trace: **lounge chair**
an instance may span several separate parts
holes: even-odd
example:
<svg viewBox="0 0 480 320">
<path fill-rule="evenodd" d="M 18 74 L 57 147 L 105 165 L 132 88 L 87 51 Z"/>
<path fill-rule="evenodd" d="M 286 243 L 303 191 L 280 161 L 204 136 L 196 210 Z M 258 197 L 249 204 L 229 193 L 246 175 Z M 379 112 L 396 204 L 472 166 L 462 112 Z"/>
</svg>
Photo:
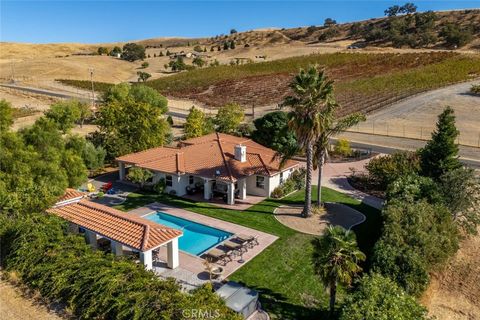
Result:
<svg viewBox="0 0 480 320">
<path fill-rule="evenodd" d="M 254 246 L 259 244 L 258 241 L 258 237 L 254 236 L 250 236 L 243 234 L 239 234 L 235 236 L 235 240 L 236 239 L 240 242 L 245 244 L 250 248 L 252 248 Z"/>
<path fill-rule="evenodd" d="M 222 245 L 231 250 L 240 251 L 246 251 L 246 249 L 244 245 L 240 243 L 229 240 L 227 240 L 223 242 Z"/>
<path fill-rule="evenodd" d="M 211 257 L 215 259 L 218 263 L 218 261 L 223 261 L 225 266 L 228 262 L 229 262 L 233 260 L 231 256 L 232 256 L 232 252 L 231 251 L 227 251 L 221 250 L 217 248 L 213 248 L 206 253 L 206 255 Z"/>
</svg>

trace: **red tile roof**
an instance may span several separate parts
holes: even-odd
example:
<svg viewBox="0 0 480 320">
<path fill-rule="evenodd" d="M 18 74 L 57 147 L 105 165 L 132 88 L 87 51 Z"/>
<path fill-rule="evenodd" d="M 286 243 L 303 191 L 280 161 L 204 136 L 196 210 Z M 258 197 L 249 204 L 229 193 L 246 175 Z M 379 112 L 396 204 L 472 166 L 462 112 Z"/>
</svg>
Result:
<svg viewBox="0 0 480 320">
<path fill-rule="evenodd" d="M 282 169 L 275 151 L 259 144 L 249 139 L 218 133 L 213 133 L 208 135 L 183 141 L 177 148 L 165 147 L 155 148 L 140 152 L 126 155 L 116 159 L 117 161 L 160 172 L 179 174 L 190 174 L 208 178 L 217 178 L 230 181 L 235 181 L 240 178 L 256 174 L 258 175 L 271 176 L 281 171 L 298 165 L 298 161 L 288 160 Z M 235 159 L 234 154 L 235 145 L 245 145 L 247 153 L 245 162 L 241 162 Z M 216 175 L 217 170 L 220 174 Z"/>
<path fill-rule="evenodd" d="M 59 216 L 86 229 L 140 251 L 147 251 L 157 247 L 183 234 L 181 231 L 158 224 L 143 218 L 133 216 L 112 208 L 86 200 L 81 200 L 78 202 L 52 208 L 47 210 L 49 212 Z"/>
<path fill-rule="evenodd" d="M 59 198 L 60 199 L 56 202 L 62 202 L 70 200 L 77 198 L 80 198 L 86 196 L 86 193 L 79 191 L 76 190 L 72 188 L 67 188 L 63 196 Z"/>
</svg>

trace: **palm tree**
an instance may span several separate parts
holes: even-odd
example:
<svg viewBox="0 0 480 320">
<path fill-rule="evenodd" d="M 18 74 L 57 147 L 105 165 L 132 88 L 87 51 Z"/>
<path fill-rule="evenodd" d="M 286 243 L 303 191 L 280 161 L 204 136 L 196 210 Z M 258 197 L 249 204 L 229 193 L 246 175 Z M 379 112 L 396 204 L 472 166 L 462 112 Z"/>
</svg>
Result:
<svg viewBox="0 0 480 320">
<path fill-rule="evenodd" d="M 335 113 L 339 105 L 336 102 L 332 93 L 326 102 L 324 108 L 319 112 L 320 129 L 320 133 L 314 145 L 314 154 L 313 169 L 318 171 L 317 205 L 321 207 L 321 192 L 323 168 L 325 160 L 328 155 L 328 147 L 330 138 L 342 132 L 361 121 L 365 121 L 365 116 L 360 113 L 354 113 L 338 120 L 337 121 Z"/>
<path fill-rule="evenodd" d="M 314 269 L 317 275 L 319 275 L 324 285 L 330 289 L 330 305 L 329 303 L 330 316 L 332 315 L 335 307 L 337 284 L 350 285 L 356 273 L 362 270 L 358 263 L 366 259 L 365 254 L 358 249 L 356 238 L 354 233 L 339 226 L 329 226 L 324 235 L 318 238 L 314 239 L 313 244 L 314 248 L 313 259 Z"/>
<path fill-rule="evenodd" d="M 331 99 L 333 92 L 333 81 L 329 80 L 324 71 L 318 71 L 316 66 L 311 66 L 306 70 L 301 69 L 299 73 L 291 82 L 290 86 L 294 95 L 286 97 L 282 106 L 286 106 L 291 108 L 289 115 L 289 128 L 295 132 L 300 148 L 305 149 L 306 155 L 306 178 L 305 203 L 302 216 L 307 217 L 311 214 L 311 196 L 313 163 L 313 146 L 318 137 L 321 132 L 320 112 Z"/>
</svg>

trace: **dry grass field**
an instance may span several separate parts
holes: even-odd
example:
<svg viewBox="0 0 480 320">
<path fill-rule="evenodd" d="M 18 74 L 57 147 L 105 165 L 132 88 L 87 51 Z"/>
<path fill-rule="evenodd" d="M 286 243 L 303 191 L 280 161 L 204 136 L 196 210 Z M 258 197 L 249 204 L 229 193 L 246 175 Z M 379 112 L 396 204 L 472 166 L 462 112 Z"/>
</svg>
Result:
<svg viewBox="0 0 480 320">
<path fill-rule="evenodd" d="M 460 249 L 443 271 L 438 272 L 432 277 L 432 281 L 427 291 L 422 298 L 422 302 L 429 310 L 430 315 L 434 316 L 439 320 L 475 320 L 480 319 L 480 236 L 477 236 L 466 239 L 461 243 Z"/>
</svg>

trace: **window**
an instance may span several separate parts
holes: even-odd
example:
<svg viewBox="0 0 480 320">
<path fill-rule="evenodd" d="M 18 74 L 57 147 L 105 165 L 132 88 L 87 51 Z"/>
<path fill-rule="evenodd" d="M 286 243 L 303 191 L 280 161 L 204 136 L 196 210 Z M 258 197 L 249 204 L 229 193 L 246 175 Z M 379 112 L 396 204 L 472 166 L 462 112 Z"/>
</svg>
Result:
<svg viewBox="0 0 480 320">
<path fill-rule="evenodd" d="M 256 187 L 259 188 L 264 189 L 265 187 L 265 177 L 261 176 L 256 176 Z"/>
<path fill-rule="evenodd" d="M 167 175 L 166 178 L 166 186 L 168 187 L 172 187 L 173 185 L 173 179 L 171 175 Z"/>
<path fill-rule="evenodd" d="M 189 178 L 189 185 L 195 184 L 194 183 L 194 177 L 190 175 Z"/>
<path fill-rule="evenodd" d="M 280 184 L 283 184 L 284 180 L 283 176 L 283 172 L 281 172 L 280 175 Z"/>
</svg>

